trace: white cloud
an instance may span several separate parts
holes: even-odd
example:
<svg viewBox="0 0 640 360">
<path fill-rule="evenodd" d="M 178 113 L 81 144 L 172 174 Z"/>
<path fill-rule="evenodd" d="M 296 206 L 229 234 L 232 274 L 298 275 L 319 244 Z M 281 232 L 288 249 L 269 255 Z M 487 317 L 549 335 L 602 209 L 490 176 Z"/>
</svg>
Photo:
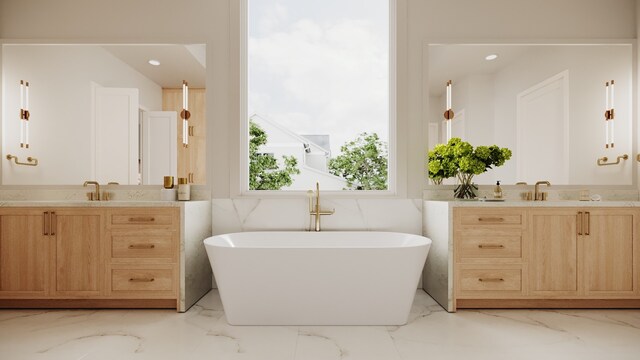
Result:
<svg viewBox="0 0 640 360">
<path fill-rule="evenodd" d="M 255 111 L 276 121 L 301 134 L 331 134 L 332 152 L 337 153 L 344 142 L 352 139 L 361 132 L 377 132 L 384 139 L 388 139 L 388 46 L 386 37 L 378 36 L 380 29 L 375 29 L 372 23 L 364 20 L 347 19 L 323 23 L 306 18 L 296 21 L 286 28 L 249 38 L 250 96 L 250 111 Z"/>
</svg>

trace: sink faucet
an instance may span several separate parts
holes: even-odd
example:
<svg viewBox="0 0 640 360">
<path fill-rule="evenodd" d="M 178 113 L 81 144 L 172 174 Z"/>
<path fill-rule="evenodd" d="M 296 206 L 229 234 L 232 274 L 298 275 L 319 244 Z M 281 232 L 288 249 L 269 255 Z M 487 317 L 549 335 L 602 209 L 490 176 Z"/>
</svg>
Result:
<svg viewBox="0 0 640 360">
<path fill-rule="evenodd" d="M 83 185 L 85 188 L 89 185 L 95 185 L 95 192 L 91 193 L 88 193 L 89 199 L 89 200 L 94 201 L 99 201 L 100 199 L 100 186 L 98 182 L 96 181 L 85 181 Z"/>
<path fill-rule="evenodd" d="M 539 191 L 539 185 L 544 185 L 551 186 L 550 182 L 548 181 L 539 181 L 535 183 L 534 192 L 534 200 L 537 201 L 545 201 L 546 199 L 546 193 L 543 193 Z"/>
<path fill-rule="evenodd" d="M 310 189 L 307 193 L 309 196 L 309 211 L 310 215 L 315 216 L 315 231 L 318 232 L 320 231 L 320 217 L 324 215 L 332 215 L 335 211 L 335 209 L 329 210 L 321 210 L 320 203 L 320 193 L 319 182 L 316 183 L 315 200 L 315 205 L 313 201 L 314 192 Z"/>
</svg>

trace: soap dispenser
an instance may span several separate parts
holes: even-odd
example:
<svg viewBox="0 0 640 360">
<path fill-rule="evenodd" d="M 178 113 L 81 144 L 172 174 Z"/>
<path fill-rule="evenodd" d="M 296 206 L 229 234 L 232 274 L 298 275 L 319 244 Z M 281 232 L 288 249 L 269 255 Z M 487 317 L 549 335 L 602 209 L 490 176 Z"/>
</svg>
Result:
<svg viewBox="0 0 640 360">
<path fill-rule="evenodd" d="M 499 199 L 501 199 L 503 195 L 502 190 L 500 185 L 500 181 L 497 181 L 494 190 L 494 198 Z"/>
</svg>

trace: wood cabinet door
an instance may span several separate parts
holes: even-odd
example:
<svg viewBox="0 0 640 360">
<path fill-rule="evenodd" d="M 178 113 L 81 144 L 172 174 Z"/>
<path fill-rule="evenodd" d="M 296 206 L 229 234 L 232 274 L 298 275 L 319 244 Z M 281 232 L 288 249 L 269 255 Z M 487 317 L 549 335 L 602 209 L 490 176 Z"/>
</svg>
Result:
<svg viewBox="0 0 640 360">
<path fill-rule="evenodd" d="M 600 296 L 606 293 L 612 293 L 621 294 L 634 292 L 633 272 L 633 264 L 635 224 L 637 219 L 636 210 L 596 209 L 585 212 L 584 233 L 582 240 L 583 248 L 583 260 L 585 280 L 584 285 L 586 294 Z"/>
<path fill-rule="evenodd" d="M 577 295 L 579 288 L 578 257 L 578 229 L 579 225 L 578 209 L 571 209 L 557 210 L 530 210 L 530 233 L 531 237 L 530 258 L 530 290 L 533 295 L 558 296 L 566 296 Z"/>
<path fill-rule="evenodd" d="M 104 217 L 101 210 L 83 209 L 57 209 L 53 214 L 51 230 L 51 235 L 55 240 L 56 259 L 55 274 L 55 294 L 63 296 L 92 296 L 99 295 L 102 285 L 104 264 L 101 247 L 104 230 Z"/>
<path fill-rule="evenodd" d="M 38 210 L 13 210 L 9 211 L 3 211 L 0 215 L 0 297 L 16 295 L 27 297 L 37 297 L 44 296 L 48 293 L 49 256 L 49 238 L 45 233 L 45 212 Z"/>
</svg>

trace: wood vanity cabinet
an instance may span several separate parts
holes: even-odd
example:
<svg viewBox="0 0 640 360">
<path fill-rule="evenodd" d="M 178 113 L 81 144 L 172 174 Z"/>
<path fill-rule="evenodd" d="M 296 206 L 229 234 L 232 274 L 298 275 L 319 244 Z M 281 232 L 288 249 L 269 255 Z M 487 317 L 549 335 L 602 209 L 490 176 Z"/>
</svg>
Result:
<svg viewBox="0 0 640 360">
<path fill-rule="evenodd" d="M 640 244 L 638 233 L 639 209 L 586 207 L 585 208 L 467 208 L 454 210 L 454 292 L 456 307 L 640 307 Z"/>
<path fill-rule="evenodd" d="M 8 208 L 0 210 L 0 306 L 8 307 L 177 307 L 179 275 L 179 210 L 175 208 Z"/>
</svg>

